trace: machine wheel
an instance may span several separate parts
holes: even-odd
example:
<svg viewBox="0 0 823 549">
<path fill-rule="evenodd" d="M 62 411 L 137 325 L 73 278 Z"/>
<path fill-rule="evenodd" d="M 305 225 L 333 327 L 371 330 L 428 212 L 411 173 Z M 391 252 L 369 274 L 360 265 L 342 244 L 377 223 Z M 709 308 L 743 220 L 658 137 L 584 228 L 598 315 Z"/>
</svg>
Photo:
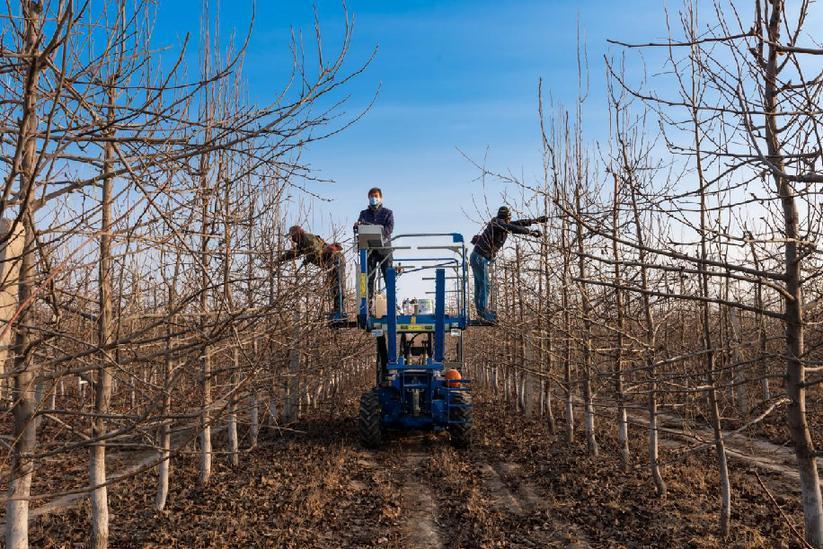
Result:
<svg viewBox="0 0 823 549">
<path fill-rule="evenodd" d="M 362 394 L 360 402 L 359 425 L 361 440 L 364 445 L 369 448 L 375 448 L 381 445 L 383 437 L 383 430 L 381 420 L 381 409 L 378 392 L 375 390 Z"/>
<path fill-rule="evenodd" d="M 449 430 L 452 444 L 457 448 L 466 448 L 470 446 L 472 442 L 472 411 L 470 407 L 463 409 L 454 409 L 452 415 L 453 419 L 463 420 L 464 423 L 449 425 Z M 465 392 L 457 392 L 451 397 L 454 404 L 471 405 L 471 398 L 469 394 Z"/>
</svg>

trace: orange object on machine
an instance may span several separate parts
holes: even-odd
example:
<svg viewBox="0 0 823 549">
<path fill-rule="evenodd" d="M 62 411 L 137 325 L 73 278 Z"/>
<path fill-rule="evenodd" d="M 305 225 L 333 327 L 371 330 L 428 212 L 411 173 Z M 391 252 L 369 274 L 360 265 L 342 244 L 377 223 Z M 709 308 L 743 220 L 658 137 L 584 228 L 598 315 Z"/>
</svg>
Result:
<svg viewBox="0 0 823 549">
<path fill-rule="evenodd" d="M 447 381 L 447 386 L 451 388 L 459 388 L 461 385 L 460 381 L 462 377 L 459 371 L 455 369 L 449 369 L 444 372 L 444 376 Z"/>
</svg>

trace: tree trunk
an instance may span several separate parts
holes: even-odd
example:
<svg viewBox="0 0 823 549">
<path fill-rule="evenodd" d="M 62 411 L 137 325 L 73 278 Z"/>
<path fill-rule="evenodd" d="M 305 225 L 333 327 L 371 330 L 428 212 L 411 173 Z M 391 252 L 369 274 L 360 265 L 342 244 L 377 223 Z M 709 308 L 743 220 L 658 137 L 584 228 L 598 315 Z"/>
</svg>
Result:
<svg viewBox="0 0 823 549">
<path fill-rule="evenodd" d="M 714 444 L 720 482 L 721 494 L 719 521 L 719 532 L 721 537 L 728 536 L 730 528 L 731 506 L 731 488 L 725 444 L 721 427 L 716 385 L 716 356 L 712 337 L 710 312 L 708 300 L 700 303 L 701 313 L 702 342 L 705 353 L 705 372 L 707 388 L 708 413 L 713 433 Z M 698 265 L 700 290 L 700 295 L 705 299 L 710 298 L 709 283 L 709 275 L 707 271 L 709 230 L 708 226 L 707 181 L 704 174 L 702 151 L 703 136 L 701 130 L 699 109 L 693 107 L 691 113 L 695 155 L 695 163 L 699 186 L 700 210 L 700 257 L 701 261 Z M 693 46 L 690 56 L 692 70 L 691 87 L 691 99 L 695 105 L 699 94 L 697 76 L 702 68 L 695 56 L 695 49 Z M 691 19 L 690 34 L 698 33 L 694 19 Z M 729 281 L 727 277 L 725 289 L 728 293 Z"/>
<path fill-rule="evenodd" d="M 300 315 L 296 310 L 293 316 L 293 329 L 289 352 L 289 370 L 285 382 L 286 395 L 283 413 L 283 423 L 290 423 L 297 419 L 298 410 L 300 402 L 300 385 L 299 381 L 300 363 L 300 352 L 299 348 L 300 334 Z"/>
<path fill-rule="evenodd" d="M 568 233 L 568 214 L 562 213 L 561 240 L 561 251 L 563 258 L 563 276 L 561 298 L 561 306 L 563 310 L 564 334 L 564 352 L 563 357 L 566 421 L 566 439 L 568 443 L 572 443 L 574 439 L 574 399 L 571 360 L 572 356 L 571 341 L 572 327 L 569 295 L 570 275 L 570 265 Z"/>
<path fill-rule="evenodd" d="M 622 284 L 622 279 L 620 259 L 620 248 L 617 240 L 619 233 L 620 220 L 619 213 L 620 196 L 619 179 L 618 175 L 614 174 L 612 221 L 612 254 L 614 262 L 614 269 L 616 324 L 614 370 L 614 382 L 617 405 L 618 440 L 620 451 L 621 461 L 624 471 L 629 470 L 630 460 L 630 453 L 628 435 L 628 424 L 623 385 L 623 358 L 624 336 L 624 311 L 623 296 L 621 288 Z"/>
<path fill-rule="evenodd" d="M 768 340 L 765 321 L 763 295 L 763 282 L 762 277 L 758 277 L 755 287 L 755 306 L 757 310 L 755 314 L 755 319 L 758 330 L 758 344 L 757 373 L 760 377 L 761 395 L 762 400 L 767 401 L 771 399 L 767 355 L 766 357 Z M 749 232 L 750 247 L 755 268 L 757 271 L 761 271 L 761 266 L 758 253 L 756 249 L 753 235 Z"/>
<path fill-rule="evenodd" d="M 8 219 L 1 219 L 0 224 L 0 239 L 3 243 L 0 247 L 0 375 L 4 375 L 6 371 L 6 364 L 11 346 L 13 330 L 9 325 L 18 305 L 17 297 L 19 281 L 20 261 L 23 250 L 24 240 L 22 223 L 14 223 Z M 8 397 L 9 381 L 3 377 L 0 381 L 0 405 L 5 405 Z"/>
<path fill-rule="evenodd" d="M 239 465 L 239 456 L 238 452 L 239 448 L 237 423 L 236 402 L 236 390 L 238 381 L 240 360 L 240 352 L 239 348 L 236 344 L 232 349 L 233 365 L 231 375 L 230 394 L 228 404 L 228 423 L 227 430 L 229 447 L 230 461 L 231 465 L 235 467 Z"/>
<path fill-rule="evenodd" d="M 200 424 L 199 472 L 198 481 L 200 486 L 206 486 L 210 480 L 212 460 L 211 419 L 210 415 L 211 399 L 211 351 L 208 346 L 202 348 L 200 377 L 201 403 Z"/>
<path fill-rule="evenodd" d="M 208 305 L 208 289 L 210 285 L 208 268 L 209 264 L 209 237 L 211 229 L 209 206 L 211 191 L 208 181 L 208 155 L 204 154 L 200 156 L 201 198 L 200 277 L 200 316 L 201 332 L 203 339 L 208 337 L 210 319 Z M 201 486 L 205 486 L 210 481 L 212 460 L 211 421 L 210 416 L 211 398 L 211 352 L 208 341 L 204 341 L 201 348 L 200 365 L 200 377 L 199 381 L 201 401 L 200 426 L 199 471 L 198 481 Z"/>
<path fill-rule="evenodd" d="M 155 501 L 155 509 L 161 511 L 165 508 L 169 486 L 171 439 L 171 379 L 173 367 L 173 359 L 171 351 L 172 345 L 172 327 L 174 320 L 172 314 L 175 294 L 174 289 L 175 280 L 169 286 L 168 296 L 169 302 L 167 307 L 169 314 L 166 323 L 166 331 L 163 376 L 163 396 L 159 442 L 160 462 L 158 470 L 158 483 Z"/>
<path fill-rule="evenodd" d="M 805 367 L 802 358 L 804 354 L 804 331 L 801 259 L 798 249 L 799 233 L 799 217 L 795 191 L 790 181 L 779 175 L 785 170 L 779 138 L 777 103 L 778 86 L 782 85 L 778 77 L 778 45 L 780 41 L 780 31 L 785 8 L 783 0 L 771 0 L 771 16 L 768 22 L 768 54 L 766 69 L 764 94 L 765 134 L 769 157 L 778 173 L 774 173 L 774 181 L 781 203 L 784 221 L 785 288 L 787 295 L 785 301 L 786 383 L 786 393 L 790 400 L 787 409 L 787 423 L 794 444 L 801 487 L 801 501 L 804 514 L 805 540 L 814 547 L 823 547 L 823 502 L 816 463 L 816 453 L 806 417 Z"/>
<path fill-rule="evenodd" d="M 584 416 L 585 432 L 589 454 L 597 457 L 599 450 L 595 433 L 595 421 L 591 385 L 592 347 L 591 305 L 590 305 L 586 283 L 580 282 L 580 299 L 583 324 L 582 359 L 583 373 L 581 381 L 581 391 L 584 403 Z M 581 281 L 586 281 L 586 260 L 584 256 L 583 228 L 581 222 L 576 222 L 576 235 L 578 258 L 578 273 Z M 575 186 L 575 206 L 577 215 L 582 217 L 581 184 L 579 180 Z M 578 178 L 583 175 L 578 173 Z"/>
<path fill-rule="evenodd" d="M 253 380 L 251 385 L 250 408 L 250 419 L 249 444 L 250 448 L 256 448 L 258 444 L 259 433 L 260 429 L 259 408 L 259 401 L 257 387 Z M 253 340 L 251 353 L 255 364 L 258 359 L 258 341 L 255 335 Z"/>
<path fill-rule="evenodd" d="M 662 498 L 666 497 L 667 487 L 660 471 L 659 458 L 659 437 L 657 421 L 657 386 L 655 361 L 656 357 L 656 329 L 648 292 L 649 286 L 643 226 L 637 203 L 637 191 L 634 187 L 633 174 L 626 174 L 630 179 L 631 203 L 634 216 L 635 231 L 638 247 L 641 281 L 643 314 L 645 327 L 645 337 L 644 362 L 647 375 L 648 389 L 647 405 L 649 426 L 648 431 L 648 445 L 649 467 L 656 490 L 657 495 Z"/>
<path fill-rule="evenodd" d="M 98 321 L 99 364 L 95 386 L 95 417 L 92 422 L 92 442 L 89 470 L 91 494 L 91 528 L 90 547 L 103 549 L 108 546 L 109 524 L 106 477 L 106 465 L 105 416 L 109 414 L 111 394 L 111 376 L 108 364 L 112 355 L 106 348 L 112 340 L 112 309 L 111 284 L 112 254 L 111 250 L 114 148 L 113 140 L 109 139 L 104 146 L 104 173 L 101 210 L 102 214 L 100 245 L 99 272 L 99 303 L 100 311 Z M 108 114 L 109 128 L 114 122 L 114 90 L 110 86 L 108 90 Z M 112 132 L 108 130 L 109 138 L 113 137 Z"/>
<path fill-rule="evenodd" d="M 18 303 L 22 309 L 18 317 L 14 345 L 14 377 L 12 395 L 13 437 L 6 509 L 6 523 L 5 544 L 7 549 L 23 549 L 28 547 L 29 498 L 34 468 L 32 457 L 36 446 L 36 433 L 34 387 L 37 369 L 31 358 L 31 335 L 28 327 L 32 316 L 29 302 L 34 287 L 35 267 L 34 261 L 35 243 L 34 215 L 32 202 L 35 191 L 36 149 L 38 84 L 41 68 L 39 53 L 41 8 L 39 3 L 23 2 L 23 14 L 25 21 L 25 58 L 27 63 L 23 104 L 23 115 L 20 123 L 21 139 L 20 191 L 24 199 L 19 218 L 23 224 L 24 245 L 20 266 L 18 290 Z"/>
</svg>

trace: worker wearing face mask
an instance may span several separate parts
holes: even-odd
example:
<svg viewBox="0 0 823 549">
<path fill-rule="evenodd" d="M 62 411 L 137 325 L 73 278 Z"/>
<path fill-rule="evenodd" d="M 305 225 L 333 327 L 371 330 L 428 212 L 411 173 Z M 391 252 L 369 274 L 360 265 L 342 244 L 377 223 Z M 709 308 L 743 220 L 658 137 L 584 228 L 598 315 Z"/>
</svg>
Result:
<svg viewBox="0 0 823 549">
<path fill-rule="evenodd" d="M 368 191 L 369 208 L 361 210 L 356 226 L 362 224 L 382 225 L 383 239 L 385 243 L 389 247 L 394 225 L 394 216 L 391 210 L 383 206 L 383 195 L 380 188 L 374 187 Z M 374 292 L 374 282 L 376 269 L 379 267 L 384 278 L 388 268 L 392 266 L 392 256 L 390 250 L 375 250 L 369 250 L 368 261 L 368 295 L 370 302 Z"/>
</svg>

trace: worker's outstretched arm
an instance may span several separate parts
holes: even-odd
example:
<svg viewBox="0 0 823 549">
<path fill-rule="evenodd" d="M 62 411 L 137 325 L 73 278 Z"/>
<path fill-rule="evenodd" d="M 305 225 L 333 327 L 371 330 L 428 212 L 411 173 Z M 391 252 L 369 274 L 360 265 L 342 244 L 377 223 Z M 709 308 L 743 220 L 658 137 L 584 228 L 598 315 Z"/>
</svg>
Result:
<svg viewBox="0 0 823 549">
<path fill-rule="evenodd" d="M 548 216 L 539 216 L 541 217 L 530 219 L 516 220 L 511 222 L 512 225 L 524 226 L 528 226 L 533 224 L 537 224 L 546 223 L 548 220 Z"/>
<path fill-rule="evenodd" d="M 503 221 L 498 218 L 494 218 L 493 223 L 498 227 L 504 230 L 513 234 L 529 234 L 530 230 L 526 227 L 532 223 L 528 223 L 525 225 L 522 224 L 523 220 L 508 223 Z"/>
</svg>

